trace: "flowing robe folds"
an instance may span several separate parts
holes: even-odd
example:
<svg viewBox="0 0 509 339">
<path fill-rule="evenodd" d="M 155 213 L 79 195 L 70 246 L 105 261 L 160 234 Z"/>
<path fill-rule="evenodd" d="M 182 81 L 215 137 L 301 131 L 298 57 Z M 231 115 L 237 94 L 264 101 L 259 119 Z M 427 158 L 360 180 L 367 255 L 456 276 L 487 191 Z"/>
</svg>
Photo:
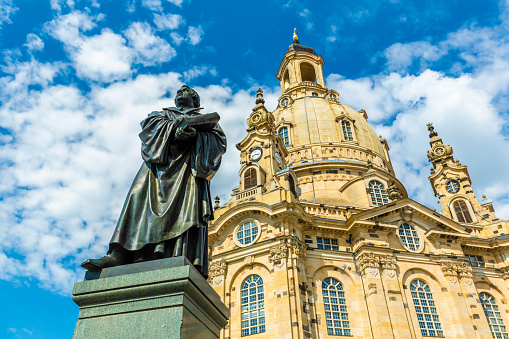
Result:
<svg viewBox="0 0 509 339">
<path fill-rule="evenodd" d="M 208 272 L 208 221 L 213 219 L 213 210 L 210 192 L 210 181 L 220 166 L 221 156 L 226 152 L 226 137 L 218 124 L 210 131 L 198 131 L 196 137 L 185 141 L 179 141 L 174 138 L 180 116 L 199 114 L 197 109 L 190 108 L 183 111 L 176 108 L 168 108 L 161 111 L 152 112 L 141 124 L 143 130 L 139 135 L 142 142 L 142 156 L 144 161 L 130 189 L 110 244 L 110 252 L 120 247 L 129 262 L 133 262 L 171 256 L 186 255 L 205 277 Z"/>
</svg>

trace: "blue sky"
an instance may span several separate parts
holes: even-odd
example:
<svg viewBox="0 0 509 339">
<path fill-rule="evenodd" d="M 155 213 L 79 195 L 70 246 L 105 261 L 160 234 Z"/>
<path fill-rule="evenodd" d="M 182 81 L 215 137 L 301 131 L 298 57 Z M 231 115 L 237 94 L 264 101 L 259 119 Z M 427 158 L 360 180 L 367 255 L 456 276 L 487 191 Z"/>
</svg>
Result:
<svg viewBox="0 0 509 339">
<path fill-rule="evenodd" d="M 213 183 L 213 193 L 225 201 L 238 182 L 239 158 L 234 145 L 245 136 L 245 121 L 255 103 L 254 89 L 264 88 L 267 108 L 274 109 L 280 92 L 275 75 L 296 27 L 300 42 L 314 48 L 323 58 L 327 86 L 341 92 L 340 101 L 356 109 L 364 108 L 374 129 L 388 140 L 396 173 L 413 199 L 440 210 L 427 179 L 430 165 L 427 161 L 428 140 L 426 122 L 433 121 L 440 136 L 453 147 L 455 157 L 468 166 L 477 198 L 485 193 L 494 203 L 498 217 L 509 219 L 508 122 L 509 78 L 509 5 L 503 1 L 358 1 L 322 1 L 319 8 L 313 1 L 222 1 L 146 0 L 116 1 L 82 0 L 20 1 L 0 0 L 0 240 L 0 338 L 69 338 L 77 319 L 77 309 L 70 297 L 71 285 L 83 277 L 80 261 L 104 254 L 132 179 L 140 166 L 139 123 L 150 111 L 171 105 L 175 91 L 185 82 L 199 91 L 206 111 L 219 111 L 230 144 L 222 167 Z"/>
</svg>

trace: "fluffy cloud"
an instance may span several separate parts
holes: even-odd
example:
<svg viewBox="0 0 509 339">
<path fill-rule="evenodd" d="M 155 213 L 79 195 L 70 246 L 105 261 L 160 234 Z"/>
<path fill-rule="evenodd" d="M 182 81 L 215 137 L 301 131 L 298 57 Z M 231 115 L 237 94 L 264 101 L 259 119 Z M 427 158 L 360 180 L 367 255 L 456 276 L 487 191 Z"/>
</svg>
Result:
<svg viewBox="0 0 509 339">
<path fill-rule="evenodd" d="M 201 41 L 201 37 L 203 33 L 203 31 L 200 26 L 197 27 L 189 26 L 188 33 L 187 35 L 189 43 L 192 45 L 196 45 Z"/>
<path fill-rule="evenodd" d="M 176 54 L 175 49 L 167 42 L 159 37 L 155 36 L 149 24 L 140 22 L 134 22 L 124 33 L 129 41 L 129 45 L 132 49 L 134 58 L 134 62 L 147 66 L 164 63 L 170 61 Z"/>
<path fill-rule="evenodd" d="M 11 23 L 11 17 L 18 9 L 19 8 L 15 7 L 12 0 L 0 0 L 0 26 L 4 23 Z"/>
<path fill-rule="evenodd" d="M 42 50 L 44 47 L 44 43 L 40 38 L 40 37 L 35 34 L 30 33 L 27 36 L 26 42 L 24 46 L 26 46 L 29 51 L 38 50 Z"/>
<path fill-rule="evenodd" d="M 185 22 L 185 21 L 182 16 L 175 14 L 156 14 L 158 13 L 154 14 L 154 23 L 158 28 L 160 30 L 172 30 L 177 28 Z"/>
<path fill-rule="evenodd" d="M 162 7 L 162 1 L 160 0 L 142 0 L 142 6 L 146 7 L 149 9 L 153 11 L 157 11 L 162 12 L 163 8 Z M 166 0 L 171 3 L 172 3 L 177 6 L 181 6 L 182 2 L 182 0 Z"/>
</svg>

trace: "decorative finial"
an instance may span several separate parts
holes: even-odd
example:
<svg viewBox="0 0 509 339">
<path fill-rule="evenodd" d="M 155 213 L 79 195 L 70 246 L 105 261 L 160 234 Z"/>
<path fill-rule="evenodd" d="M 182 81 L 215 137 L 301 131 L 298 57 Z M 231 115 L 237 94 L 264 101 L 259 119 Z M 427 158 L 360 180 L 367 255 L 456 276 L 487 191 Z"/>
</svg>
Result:
<svg viewBox="0 0 509 339">
<path fill-rule="evenodd" d="M 261 88 L 260 88 L 255 92 L 257 92 L 256 96 L 257 96 L 256 102 L 254 103 L 259 104 L 261 104 L 259 103 L 264 104 L 265 102 L 265 100 L 263 98 L 263 92 Z"/>
<path fill-rule="evenodd" d="M 438 133 L 434 131 L 434 127 L 432 123 L 428 123 L 427 125 L 428 129 L 429 133 L 430 131 L 429 136 L 430 138 L 438 136 Z"/>
<path fill-rule="evenodd" d="M 482 196 L 483 200 L 487 200 L 487 198 L 485 194 L 482 194 Z"/>
<path fill-rule="evenodd" d="M 217 196 L 216 195 L 215 200 L 214 210 L 216 210 L 220 208 L 220 198 L 221 197 Z"/>
<path fill-rule="evenodd" d="M 293 38 L 294 42 L 295 43 L 299 43 L 297 34 L 296 33 L 296 28 L 294 28 Z"/>
</svg>

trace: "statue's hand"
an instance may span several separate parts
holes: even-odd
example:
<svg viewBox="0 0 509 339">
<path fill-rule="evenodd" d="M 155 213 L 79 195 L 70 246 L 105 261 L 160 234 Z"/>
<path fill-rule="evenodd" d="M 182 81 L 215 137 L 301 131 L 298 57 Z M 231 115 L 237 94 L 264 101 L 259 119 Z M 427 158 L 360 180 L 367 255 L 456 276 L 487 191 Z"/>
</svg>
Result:
<svg viewBox="0 0 509 339">
<path fill-rule="evenodd" d="M 184 128 L 180 127 L 179 127 L 176 132 L 175 137 L 176 140 L 183 141 L 191 139 L 195 137 L 196 137 L 197 133 L 196 129 L 188 126 Z"/>
</svg>

